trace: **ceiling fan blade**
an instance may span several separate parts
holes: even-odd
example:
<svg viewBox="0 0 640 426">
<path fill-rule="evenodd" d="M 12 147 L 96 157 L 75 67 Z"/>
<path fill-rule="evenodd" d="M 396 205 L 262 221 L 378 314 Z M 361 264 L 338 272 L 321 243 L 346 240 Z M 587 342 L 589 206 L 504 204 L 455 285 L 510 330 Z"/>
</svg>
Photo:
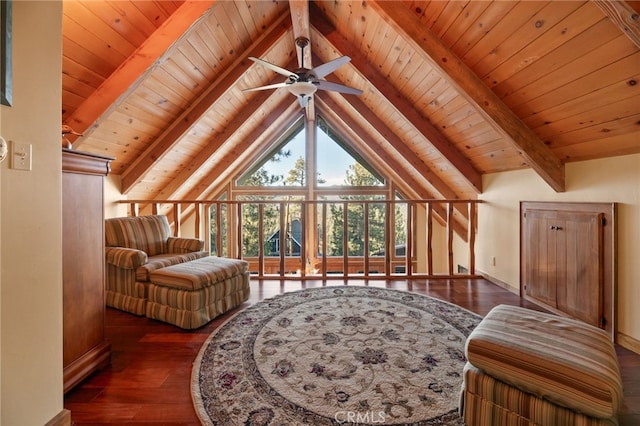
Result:
<svg viewBox="0 0 640 426">
<path fill-rule="evenodd" d="M 359 95 L 363 93 L 362 90 L 350 87 L 340 84 L 331 82 L 324 80 L 319 80 L 317 83 L 317 89 L 322 90 L 333 91 L 348 94 Z"/>
<path fill-rule="evenodd" d="M 278 66 L 258 58 L 253 57 L 249 57 L 249 59 L 265 67 L 270 69 L 275 72 L 281 74 L 290 78 L 295 82 L 298 78 L 297 74 Z"/>
<path fill-rule="evenodd" d="M 243 92 L 255 91 L 264 90 L 274 89 L 288 86 L 289 84 L 290 83 L 282 82 L 284 83 L 279 83 L 263 86 L 252 88 L 242 89 Z"/>
<path fill-rule="evenodd" d="M 350 61 L 350 57 L 346 56 L 342 56 L 326 63 L 320 65 L 312 69 L 312 72 L 320 79 L 324 78 L 327 75 L 333 72 L 337 69 L 344 64 L 348 63 Z"/>
</svg>

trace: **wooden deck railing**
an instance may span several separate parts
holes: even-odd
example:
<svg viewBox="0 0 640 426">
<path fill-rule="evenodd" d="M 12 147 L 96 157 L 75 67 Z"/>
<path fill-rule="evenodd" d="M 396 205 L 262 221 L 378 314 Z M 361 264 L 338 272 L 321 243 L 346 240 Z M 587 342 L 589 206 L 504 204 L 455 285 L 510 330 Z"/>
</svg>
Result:
<svg viewBox="0 0 640 426">
<path fill-rule="evenodd" d="M 477 229 L 477 200 L 321 200 L 317 201 L 275 200 L 260 201 L 144 200 L 126 200 L 129 215 L 152 214 L 167 214 L 175 236 L 183 234 L 203 239 L 214 255 L 246 259 L 249 263 L 252 274 L 257 278 L 299 279 L 358 278 L 447 278 L 476 277 L 475 264 L 475 236 Z M 290 242 L 291 221 L 286 215 L 294 206 L 296 210 L 301 232 L 295 240 L 296 250 L 291 250 L 291 245 L 279 244 L 276 251 L 265 252 L 265 239 L 284 229 Z M 383 212 L 383 246 L 372 253 L 372 228 L 375 224 L 369 216 L 374 209 L 378 213 Z M 353 253 L 349 239 L 342 237 L 341 246 L 328 247 L 328 227 L 339 233 L 341 225 L 341 234 L 349 236 L 362 246 L 361 253 Z M 257 252 L 247 253 L 242 239 L 245 232 L 257 233 Z M 331 224 L 328 209 L 332 205 L 343 213 L 335 223 Z M 354 224 L 349 212 L 354 209 L 361 209 L 360 222 Z M 267 212 L 277 211 L 277 218 L 271 218 L 271 228 L 266 223 Z M 404 233 L 405 238 L 397 240 L 396 224 Z M 245 219 L 245 211 L 248 207 L 253 209 L 253 216 Z M 402 211 L 402 218 L 396 218 L 396 211 Z M 351 231 L 355 226 L 361 231 L 356 234 Z M 340 254 L 331 255 L 331 248 Z M 375 242 L 380 245 L 380 237 Z"/>
</svg>

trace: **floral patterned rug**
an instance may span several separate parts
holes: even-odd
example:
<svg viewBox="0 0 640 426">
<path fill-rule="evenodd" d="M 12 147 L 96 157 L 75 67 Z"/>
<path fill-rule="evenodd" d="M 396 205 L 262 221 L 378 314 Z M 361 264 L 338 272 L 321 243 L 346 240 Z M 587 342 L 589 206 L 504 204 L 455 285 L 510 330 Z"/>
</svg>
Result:
<svg viewBox="0 0 640 426">
<path fill-rule="evenodd" d="M 212 334 L 202 348 L 194 364 L 192 375 L 192 394 L 196 411 L 204 425 L 463 425 L 457 412 L 465 358 L 464 347 L 466 338 L 479 322 L 481 317 L 452 304 L 414 293 L 373 287 L 340 286 L 315 288 L 286 293 L 258 303 L 234 316 Z"/>
</svg>

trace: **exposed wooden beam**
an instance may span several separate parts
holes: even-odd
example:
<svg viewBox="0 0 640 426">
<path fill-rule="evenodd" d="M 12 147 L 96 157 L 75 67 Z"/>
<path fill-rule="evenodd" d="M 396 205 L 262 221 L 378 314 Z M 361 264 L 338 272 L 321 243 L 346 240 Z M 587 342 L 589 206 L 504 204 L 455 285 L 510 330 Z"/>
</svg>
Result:
<svg viewBox="0 0 640 426">
<path fill-rule="evenodd" d="M 207 12 L 215 0 L 187 0 L 101 84 L 68 118 L 66 123 L 77 132 L 85 135 L 79 139 L 72 140 L 74 148 L 80 147 L 90 133 L 90 128 L 110 106 L 114 104 L 124 93 L 128 92 L 133 84 L 141 79 L 175 42 Z"/>
<path fill-rule="evenodd" d="M 298 69 L 303 67 L 310 69 L 314 66 L 312 64 L 313 59 L 312 55 L 310 39 L 309 0 L 290 0 L 289 2 L 291 19 L 293 27 L 294 41 L 303 38 L 310 41 L 303 51 L 295 42 L 298 61 Z M 305 107 L 307 120 L 315 120 L 315 106 L 312 96 Z"/>
<path fill-rule="evenodd" d="M 124 195 L 146 176 L 156 163 L 160 161 L 207 111 L 216 100 L 224 96 L 227 91 L 232 89 L 235 83 L 254 63 L 247 60 L 248 56 L 262 57 L 271 48 L 273 44 L 281 42 L 291 28 L 291 24 L 288 13 L 283 13 L 277 21 L 273 23 L 267 31 L 261 35 L 243 55 L 235 60 L 214 83 L 177 118 L 122 174 L 121 190 Z"/>
<path fill-rule="evenodd" d="M 248 107 L 241 109 L 226 126 L 225 128 L 218 132 L 209 140 L 204 149 L 199 152 L 192 161 L 190 161 L 170 183 L 159 192 L 155 199 L 172 199 L 177 192 L 185 185 L 192 176 L 202 169 L 212 156 L 249 121 L 254 114 L 275 92 L 271 91 L 258 91 L 253 93 Z M 274 84 L 279 82 L 283 79 L 279 75 L 267 84 Z M 292 97 L 287 92 L 285 96 Z M 258 108 L 253 106 L 258 104 Z"/>
<path fill-rule="evenodd" d="M 598 6 L 607 17 L 624 32 L 635 45 L 640 48 L 640 11 L 636 11 L 628 2 L 617 0 L 593 0 L 593 3 Z"/>
<path fill-rule="evenodd" d="M 416 180 L 408 173 L 407 168 L 400 164 L 399 158 L 389 155 L 370 143 L 365 142 L 364 138 L 376 139 L 376 135 L 371 134 L 370 130 L 360 125 L 353 119 L 352 114 L 335 101 L 330 95 L 323 93 L 318 95 L 317 102 L 318 108 L 322 115 L 333 128 L 347 140 L 357 145 L 354 149 L 368 162 L 377 167 L 381 167 L 381 171 L 398 180 L 397 185 L 403 190 L 408 190 L 408 195 L 418 198 L 436 198 L 425 188 L 423 183 Z"/>
<path fill-rule="evenodd" d="M 310 40 L 309 15 L 309 0 L 290 0 L 289 3 L 291 19 L 293 27 L 294 39 L 295 40 L 301 37 Z M 304 50 L 304 56 L 302 55 L 302 51 L 296 44 L 296 50 L 298 58 L 298 67 L 305 67 L 311 69 L 312 67 L 311 42 Z"/>
<path fill-rule="evenodd" d="M 542 140 L 517 117 L 501 99 L 469 68 L 429 29 L 420 22 L 406 5 L 375 0 L 368 3 L 397 33 L 403 35 L 417 50 L 425 53 L 425 58 L 471 103 L 476 106 L 483 116 L 504 133 L 522 156 L 527 164 L 537 173 L 557 192 L 563 192 L 565 188 L 565 168 L 561 161 Z"/>
<path fill-rule="evenodd" d="M 344 96 L 343 98 L 360 116 L 365 121 L 369 123 L 379 136 L 388 142 L 392 147 L 401 157 L 401 162 L 397 162 L 397 156 L 393 155 L 386 155 L 382 160 L 387 163 L 397 163 L 397 167 L 406 168 L 407 163 L 421 174 L 438 195 L 430 194 L 424 186 L 413 179 L 412 187 L 422 188 L 418 195 L 422 198 L 430 198 L 455 199 L 459 198 L 455 192 L 426 166 L 389 127 L 356 97 L 348 96 Z M 328 106 L 338 109 L 339 107 L 337 103 L 330 98 L 333 96 L 324 93 L 320 95 Z M 463 217 L 467 218 L 467 211 L 460 205 L 454 207 Z M 350 117 L 352 114 L 342 109 L 341 110 L 344 117 Z M 371 139 L 376 139 L 376 136 L 367 131 Z M 351 125 L 356 125 L 354 120 L 349 120 Z M 379 151 L 379 147 L 372 147 L 373 150 Z M 428 175 L 424 173 L 425 169 L 429 171 Z"/>
<path fill-rule="evenodd" d="M 243 164 L 245 158 L 252 153 L 256 141 L 271 139 L 278 136 L 273 131 L 280 128 L 278 123 L 287 120 L 297 119 L 300 109 L 298 102 L 290 96 L 282 96 L 272 93 L 267 100 L 254 111 L 252 117 L 259 125 L 255 126 L 249 134 L 235 145 L 231 151 L 206 175 L 185 195 L 185 199 L 209 199 L 219 192 L 220 187 L 226 185 L 227 181 L 234 171 Z"/>
<path fill-rule="evenodd" d="M 292 126 L 303 116 L 303 112 L 299 108 L 297 100 L 291 99 L 292 104 L 284 110 L 275 122 L 271 123 L 272 125 L 255 140 L 250 149 L 244 152 L 241 158 L 234 162 L 232 167 L 224 171 L 217 180 L 218 183 L 225 181 L 228 175 L 232 180 L 236 176 L 245 172 L 247 168 L 260 161 L 265 152 L 269 151 L 274 145 L 287 131 Z M 270 188 L 263 188 L 266 192 L 271 193 Z M 295 105 L 298 105 L 297 112 Z M 256 188 L 259 193 L 260 188 Z"/>
<path fill-rule="evenodd" d="M 482 176 L 473 166 L 451 143 L 441 132 L 424 117 L 420 111 L 400 93 L 386 77 L 382 75 L 376 67 L 370 63 L 364 54 L 354 47 L 352 43 L 336 31 L 334 27 L 323 16 L 321 12 L 315 5 L 312 9 L 312 32 L 316 31 L 335 47 L 339 52 L 349 52 L 351 63 L 362 77 L 370 82 L 374 89 L 368 90 L 377 90 L 380 95 L 388 100 L 400 114 L 404 116 L 433 146 L 462 176 L 472 189 L 478 193 L 482 192 Z"/>
<path fill-rule="evenodd" d="M 375 129 L 382 138 L 388 142 L 395 151 L 399 154 L 402 159 L 403 165 L 409 165 L 419 172 L 432 186 L 440 198 L 449 199 L 454 199 L 458 198 L 457 194 L 416 155 L 399 136 L 394 133 L 381 118 L 377 116 L 356 96 L 344 96 L 345 101 L 355 110 Z M 329 95 L 325 93 L 319 94 L 326 103 L 331 106 L 336 106 L 336 103 L 328 99 Z"/>
<path fill-rule="evenodd" d="M 337 126 L 344 131 L 349 132 L 350 139 L 357 138 L 361 138 L 356 135 L 369 135 L 373 137 L 368 130 L 359 125 L 355 120 L 349 120 L 351 114 L 333 101 L 329 95 L 325 94 L 321 94 L 318 98 L 318 103 L 327 119 L 333 126 Z M 376 156 L 376 161 L 372 161 L 372 164 L 386 163 L 400 179 L 398 183 L 401 188 L 405 185 L 410 186 L 419 197 L 425 199 L 433 199 L 433 195 L 420 184 L 410 175 L 406 171 L 406 165 L 394 156 L 381 154 L 380 151 L 363 142 L 374 151 L 364 158 L 371 157 L 371 155 Z M 467 227 L 454 219 L 452 222 L 454 231 L 465 241 L 467 241 L 468 235 Z M 434 210 L 440 223 L 446 223 L 447 211 L 442 205 L 436 205 Z M 466 217 L 465 213 L 462 217 Z"/>
</svg>

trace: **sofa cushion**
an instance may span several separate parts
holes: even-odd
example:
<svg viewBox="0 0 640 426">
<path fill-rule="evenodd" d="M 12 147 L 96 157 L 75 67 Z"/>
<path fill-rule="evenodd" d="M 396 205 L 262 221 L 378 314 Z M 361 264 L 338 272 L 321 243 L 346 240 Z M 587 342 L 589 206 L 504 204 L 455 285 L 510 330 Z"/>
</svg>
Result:
<svg viewBox="0 0 640 426">
<path fill-rule="evenodd" d="M 184 254 L 174 253 L 157 255 L 149 258 L 147 263 L 137 268 L 136 273 L 136 279 L 139 281 L 146 282 L 150 281 L 150 273 L 158 269 L 194 260 L 208 256 L 208 252 L 200 251 L 199 252 L 183 253 Z"/>
<path fill-rule="evenodd" d="M 500 305 L 493 308 L 469 336 L 466 343 L 466 355 L 470 364 L 501 381 L 560 405 L 596 418 L 615 418 L 619 412 L 623 396 L 621 379 L 615 349 L 610 337 L 605 331 L 576 320 L 514 306 Z"/>
<path fill-rule="evenodd" d="M 169 237 L 167 243 L 167 253 L 186 253 L 193 252 L 202 251 L 204 247 L 204 241 L 199 239 L 191 238 Z"/>
<path fill-rule="evenodd" d="M 128 248 L 116 247 L 105 247 L 105 255 L 106 263 L 125 269 L 135 269 L 144 264 L 148 261 L 148 257 L 146 253 L 140 250 Z"/>
<path fill-rule="evenodd" d="M 163 215 L 150 215 L 148 216 L 128 217 L 114 218 L 105 220 L 105 236 L 106 246 L 131 248 L 141 250 L 147 253 L 148 256 L 153 256 L 167 252 L 167 241 L 170 235 L 170 230 L 167 218 Z"/>
<path fill-rule="evenodd" d="M 158 285 L 186 290 L 198 290 L 226 280 L 233 277 L 244 274 L 248 269 L 248 262 L 243 260 L 212 256 L 208 256 L 191 262 L 178 264 L 153 271 L 150 274 L 150 281 Z"/>
</svg>

